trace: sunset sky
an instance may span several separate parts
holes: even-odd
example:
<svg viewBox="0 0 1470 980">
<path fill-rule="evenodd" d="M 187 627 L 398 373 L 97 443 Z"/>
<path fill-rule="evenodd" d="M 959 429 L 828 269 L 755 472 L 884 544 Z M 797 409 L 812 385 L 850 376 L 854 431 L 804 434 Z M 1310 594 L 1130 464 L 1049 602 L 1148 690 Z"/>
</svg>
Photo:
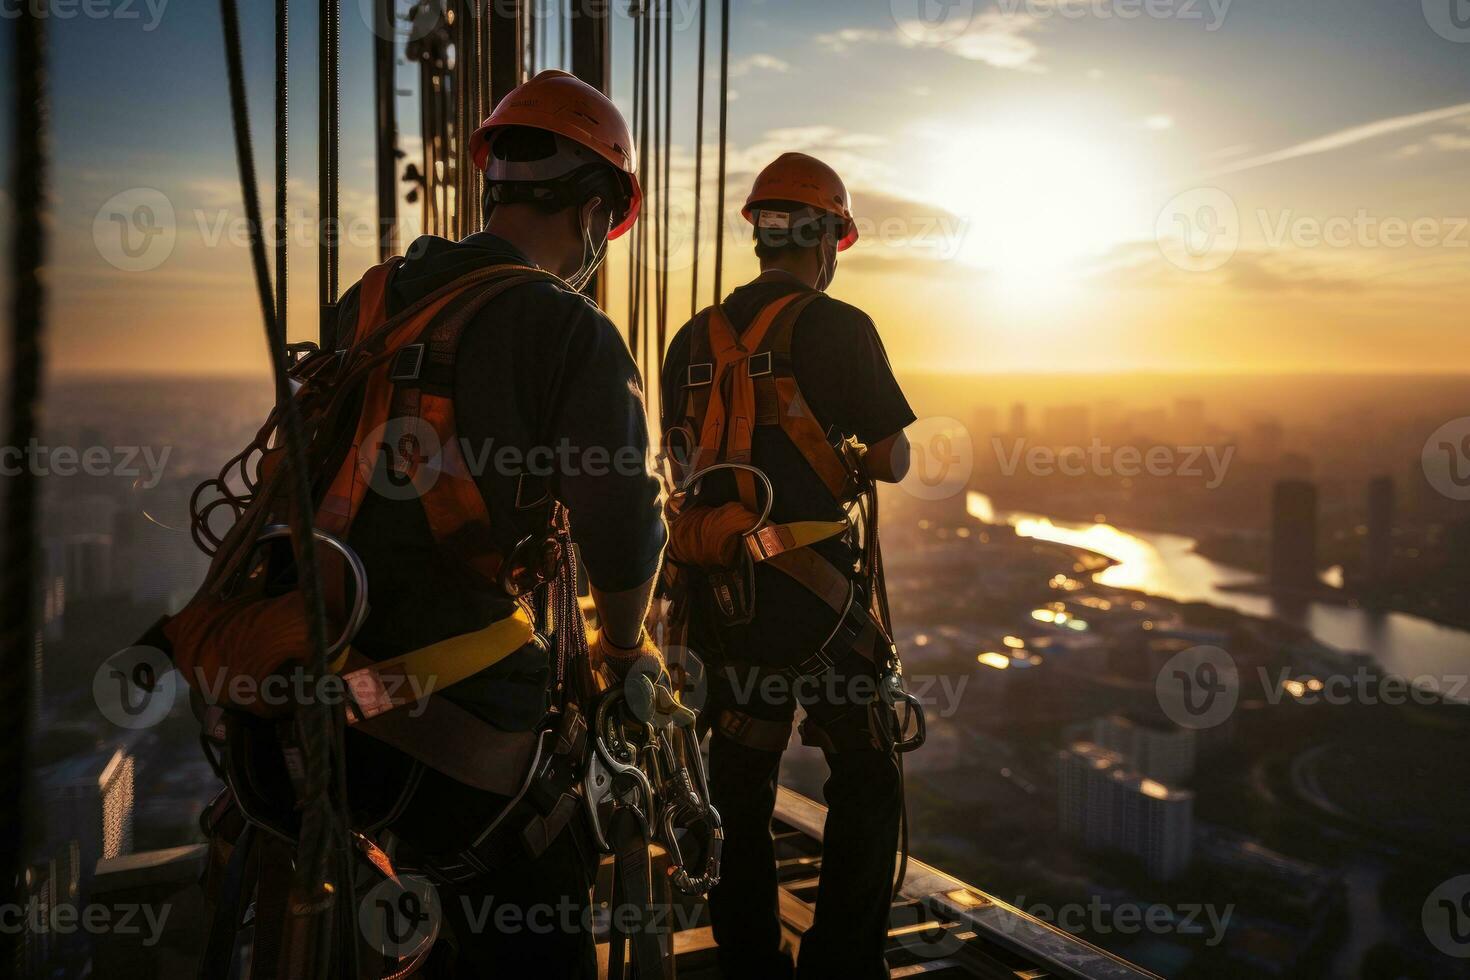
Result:
<svg viewBox="0 0 1470 980">
<path fill-rule="evenodd" d="M 736 213 L 755 170 L 786 149 L 806 150 L 839 168 L 854 191 L 865 240 L 843 256 L 833 293 L 871 312 L 899 369 L 958 371 L 1458 371 L 1470 369 L 1466 311 L 1470 305 L 1470 29 L 1457 29 L 1443 0 L 1081 0 L 736 2 L 733 16 L 726 286 L 753 275 L 747 232 Z M 52 365 L 60 372 L 254 373 L 265 365 L 247 252 L 227 231 L 240 215 L 216 3 L 137 1 L 137 19 L 53 21 L 55 184 Z M 373 221 L 370 36 L 354 2 L 344 2 L 344 211 Z M 300 2 L 292 15 L 293 211 L 310 216 L 315 205 L 315 5 Z M 116 268 L 118 233 L 104 205 L 121 192 L 134 206 L 142 187 L 159 191 L 173 211 L 176 242 L 166 261 L 142 272 Z M 676 31 L 675 213 L 692 203 L 697 0 L 671 0 Z M 269 4 L 244 3 L 256 150 L 270 204 L 271 29 Z M 300 233 L 292 241 L 293 336 L 314 337 L 316 252 Z M 706 169 L 712 209 L 718 2 L 712 2 Z M 615 20 L 615 95 L 627 106 L 631 56 L 627 18 Z M 676 326 L 689 313 L 688 241 L 676 255 L 671 307 Z M 351 282 L 374 258 L 365 240 L 344 254 L 344 281 Z M 413 99 L 401 99 L 407 150 L 417 146 Z M 701 243 L 706 302 L 714 245 Z M 613 284 L 623 282 L 626 254 L 614 249 Z M 610 312 L 622 323 L 626 301 L 615 287 Z M 922 9 L 950 12 L 943 23 L 918 21 Z M 417 71 L 401 70 L 400 88 L 416 86 Z"/>
</svg>

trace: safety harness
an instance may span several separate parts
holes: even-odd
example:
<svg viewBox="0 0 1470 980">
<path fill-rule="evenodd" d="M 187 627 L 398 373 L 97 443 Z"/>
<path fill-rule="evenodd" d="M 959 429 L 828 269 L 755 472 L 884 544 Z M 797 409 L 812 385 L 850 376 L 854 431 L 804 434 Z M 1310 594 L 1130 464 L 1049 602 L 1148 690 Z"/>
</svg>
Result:
<svg viewBox="0 0 1470 980">
<path fill-rule="evenodd" d="M 853 570 L 836 566 L 811 545 L 854 532 L 850 521 L 769 522 L 774 495 L 768 477 L 752 464 L 753 437 L 759 427 L 780 428 L 840 507 L 871 491 L 861 467 L 862 448 L 845 433 L 821 426 L 803 396 L 792 366 L 792 344 L 797 321 L 821 292 L 803 288 L 781 296 L 761 309 L 744 333 L 737 333 L 721 305 L 701 312 L 690 328 L 690 359 L 683 388 L 682 421 L 666 432 L 664 452 L 671 462 L 678 491 L 669 497 L 670 555 L 663 584 L 665 596 L 671 600 L 670 628 L 675 637 L 687 636 L 693 593 L 701 592 L 723 626 L 747 623 L 753 616 L 754 568 L 762 564 L 775 568 L 822 601 L 838 618 L 827 639 L 806 659 L 781 671 L 790 680 L 821 678 L 843 657 L 854 652 L 873 664 L 882 677 L 897 676 L 897 651 L 873 608 L 874 589 L 857 581 Z M 725 706 L 712 721 L 722 733 L 753 748 L 776 751 L 786 746 L 790 728 Z M 698 502 L 703 478 L 718 470 L 732 470 L 739 502 L 711 505 Z M 803 738 L 830 751 L 847 749 L 809 719 L 803 725 Z"/>
<path fill-rule="evenodd" d="M 524 476 L 518 486 L 514 535 L 495 527 L 460 448 L 452 402 L 455 357 L 463 330 L 487 304 L 513 287 L 556 279 L 533 268 L 506 264 L 474 271 L 390 317 L 385 300 L 396 259 L 370 271 L 362 282 L 358 317 L 335 352 L 299 344 L 291 372 L 318 489 L 315 523 L 329 612 L 342 627 L 329 652 L 346 701 L 345 724 L 410 756 L 414 770 L 387 814 L 353 816 L 360 858 L 377 871 L 365 880 L 397 879 L 397 870 L 369 835 L 392 826 L 427 766 L 467 785 L 511 798 L 504 810 L 470 845 L 455 853 L 412 856 L 413 869 L 439 882 L 466 882 L 521 854 L 539 855 L 577 814 L 589 741 L 585 709 L 597 693 L 591 679 L 567 521 L 547 488 Z M 308 777 L 288 708 L 261 702 L 265 681 L 303 662 L 307 649 L 304 604 L 294 571 L 277 410 L 246 449 L 194 493 L 194 539 L 214 556 L 205 583 L 186 608 L 149 634 L 170 653 L 200 699 L 223 694 L 201 708 L 206 754 L 228 787 L 205 820 L 215 856 L 215 923 L 200 975 L 213 977 L 230 959 L 248 907 L 253 927 L 252 977 L 296 976 L 314 937 L 300 935 L 299 902 L 287 875 L 301 825 L 296 807 Z M 514 612 L 480 630 L 375 662 L 351 646 L 368 613 L 368 581 L 363 565 L 346 542 L 371 484 L 386 473 L 419 500 L 440 554 L 471 581 L 514 598 Z M 503 733 L 438 693 L 530 644 L 542 645 L 553 657 L 551 711 L 538 731 Z M 430 942 L 410 950 L 364 950 L 356 957 L 365 977 L 405 975 L 426 955 Z M 235 519 L 223 537 L 215 534 L 208 519 L 222 507 Z M 338 942 L 360 943 L 356 929 Z"/>
</svg>

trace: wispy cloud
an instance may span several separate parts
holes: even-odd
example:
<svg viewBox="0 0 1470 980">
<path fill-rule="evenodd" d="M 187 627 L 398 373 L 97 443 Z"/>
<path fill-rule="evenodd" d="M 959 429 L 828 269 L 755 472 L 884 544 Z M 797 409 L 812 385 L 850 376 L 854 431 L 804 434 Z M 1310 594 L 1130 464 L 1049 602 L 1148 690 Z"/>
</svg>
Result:
<svg viewBox="0 0 1470 980">
<path fill-rule="evenodd" d="M 1208 179 L 1258 168 L 1300 158 L 1341 150 L 1367 141 L 1470 114 L 1470 102 L 1439 109 L 1387 118 L 1341 130 L 1275 151 L 1227 164 L 1204 175 Z"/>
<path fill-rule="evenodd" d="M 729 73 L 731 77 L 742 77 L 753 72 L 760 72 L 784 74 L 789 72 L 791 66 L 783 60 L 772 55 L 761 53 L 757 53 L 737 60 L 730 65 Z"/>
<path fill-rule="evenodd" d="M 943 40 L 929 40 L 929 30 L 920 22 L 903 23 L 890 30 L 849 28 L 820 35 L 816 38 L 818 44 L 839 53 L 864 44 L 890 44 L 908 48 L 933 48 L 967 60 L 982 62 L 994 68 L 1027 71 L 1045 71 L 1037 62 L 1041 50 L 1026 35 L 1041 25 L 1035 18 L 991 11 L 976 17 L 962 34 Z"/>
</svg>

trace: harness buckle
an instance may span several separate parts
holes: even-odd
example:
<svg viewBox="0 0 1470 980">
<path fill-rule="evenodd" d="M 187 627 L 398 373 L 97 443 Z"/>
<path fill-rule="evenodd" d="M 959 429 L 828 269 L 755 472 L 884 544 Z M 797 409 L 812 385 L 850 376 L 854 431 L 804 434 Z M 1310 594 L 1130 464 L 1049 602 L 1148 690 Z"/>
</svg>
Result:
<svg viewBox="0 0 1470 980">
<path fill-rule="evenodd" d="M 714 367 L 713 363 L 689 364 L 686 374 L 686 388 L 707 386 L 712 384 Z"/>
<path fill-rule="evenodd" d="M 389 376 L 389 380 L 395 383 L 408 382 L 419 380 L 426 353 L 426 344 L 412 344 L 401 348 L 394 357 L 393 363 Z"/>
<path fill-rule="evenodd" d="M 747 373 L 749 378 L 755 378 L 767 376 L 773 374 L 773 352 L 768 350 L 751 356 L 747 361 Z"/>
</svg>

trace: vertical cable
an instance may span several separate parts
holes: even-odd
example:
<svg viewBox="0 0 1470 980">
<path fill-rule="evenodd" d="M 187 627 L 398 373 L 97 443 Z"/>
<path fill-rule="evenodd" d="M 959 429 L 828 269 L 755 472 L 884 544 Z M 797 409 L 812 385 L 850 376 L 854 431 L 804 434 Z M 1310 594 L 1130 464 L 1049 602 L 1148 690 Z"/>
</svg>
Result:
<svg viewBox="0 0 1470 980">
<path fill-rule="evenodd" d="M 719 124 L 718 179 L 716 229 L 716 244 L 714 276 L 714 303 L 719 304 L 723 299 L 722 286 L 726 185 L 728 105 L 730 0 L 722 0 L 721 21 L 720 119 Z"/>
<path fill-rule="evenodd" d="M 339 108 L 339 11 L 336 0 L 319 0 L 319 207 L 321 224 L 319 258 L 319 298 L 324 323 L 337 298 L 339 261 L 337 180 L 340 121 Z"/>
<path fill-rule="evenodd" d="M 659 326 L 658 339 L 654 370 L 660 373 L 667 339 L 672 229 L 670 224 L 672 187 L 671 181 L 672 141 L 673 61 L 673 24 L 670 0 L 665 0 L 665 53 L 664 106 L 665 112 L 663 158 L 664 169 L 662 183 L 664 193 L 661 222 L 663 227 L 664 240 L 660 266 L 661 274 Z"/>
<path fill-rule="evenodd" d="M 250 250 L 264 322 L 293 493 L 293 537 L 300 584 L 307 611 L 309 661 L 306 667 L 307 690 L 315 690 L 315 679 L 326 674 L 326 618 L 317 564 L 313 524 L 314 505 L 302 423 L 287 374 L 286 338 L 276 317 L 260 220 L 261 214 L 249 128 L 242 49 L 236 0 L 219 0 L 225 42 L 236 155 L 250 237 Z M 301 825 L 295 883 L 306 911 L 291 914 L 328 916 L 334 922 L 331 879 L 341 882 L 340 896 L 352 896 L 352 866 L 346 850 L 347 833 L 344 795 L 334 808 L 330 785 L 335 774 L 339 796 L 345 784 L 342 764 L 340 714 L 324 699 L 315 699 L 299 708 L 295 720 L 306 761 L 301 803 Z M 356 976 L 356 943 L 350 943 L 344 953 L 350 976 Z M 332 946 L 323 942 L 316 951 L 321 973 Z M 354 910 L 348 902 L 337 902 L 334 910 L 349 916 Z M 333 857 L 337 858 L 339 878 L 329 873 Z"/>
<path fill-rule="evenodd" d="M 46 293 L 40 271 L 46 256 L 43 205 L 47 174 L 47 97 L 45 20 L 34 5 L 24 4 L 19 8 L 12 59 L 13 193 L 10 381 L 8 403 L 8 446 L 28 447 L 39 432 Z M 22 870 L 29 800 L 28 747 L 37 623 L 34 583 L 40 556 L 37 539 L 39 479 L 32 467 L 22 466 L 19 473 L 7 478 L 2 591 L 0 599 L 0 695 L 7 706 L 0 743 L 0 814 L 7 831 L 0 835 L 0 900 L 24 907 L 24 896 L 17 893 Z M 0 941 L 5 963 L 16 964 L 23 941 L 18 930 L 6 930 Z"/>
<path fill-rule="evenodd" d="M 697 76 L 695 152 L 694 209 L 692 240 L 693 246 L 691 296 L 691 318 L 699 312 L 699 268 L 702 245 L 700 238 L 703 189 L 703 149 L 706 69 L 706 25 L 708 0 L 700 0 L 699 33 L 699 46 L 697 62 Z"/>
<path fill-rule="evenodd" d="M 275 286 L 276 316 L 283 334 L 289 335 L 286 329 L 288 308 L 287 298 L 288 248 L 288 54 L 289 17 L 288 0 L 276 0 L 275 73 L 275 143 L 276 159 L 275 214 L 277 226 L 275 238 L 276 281 Z"/>
</svg>

